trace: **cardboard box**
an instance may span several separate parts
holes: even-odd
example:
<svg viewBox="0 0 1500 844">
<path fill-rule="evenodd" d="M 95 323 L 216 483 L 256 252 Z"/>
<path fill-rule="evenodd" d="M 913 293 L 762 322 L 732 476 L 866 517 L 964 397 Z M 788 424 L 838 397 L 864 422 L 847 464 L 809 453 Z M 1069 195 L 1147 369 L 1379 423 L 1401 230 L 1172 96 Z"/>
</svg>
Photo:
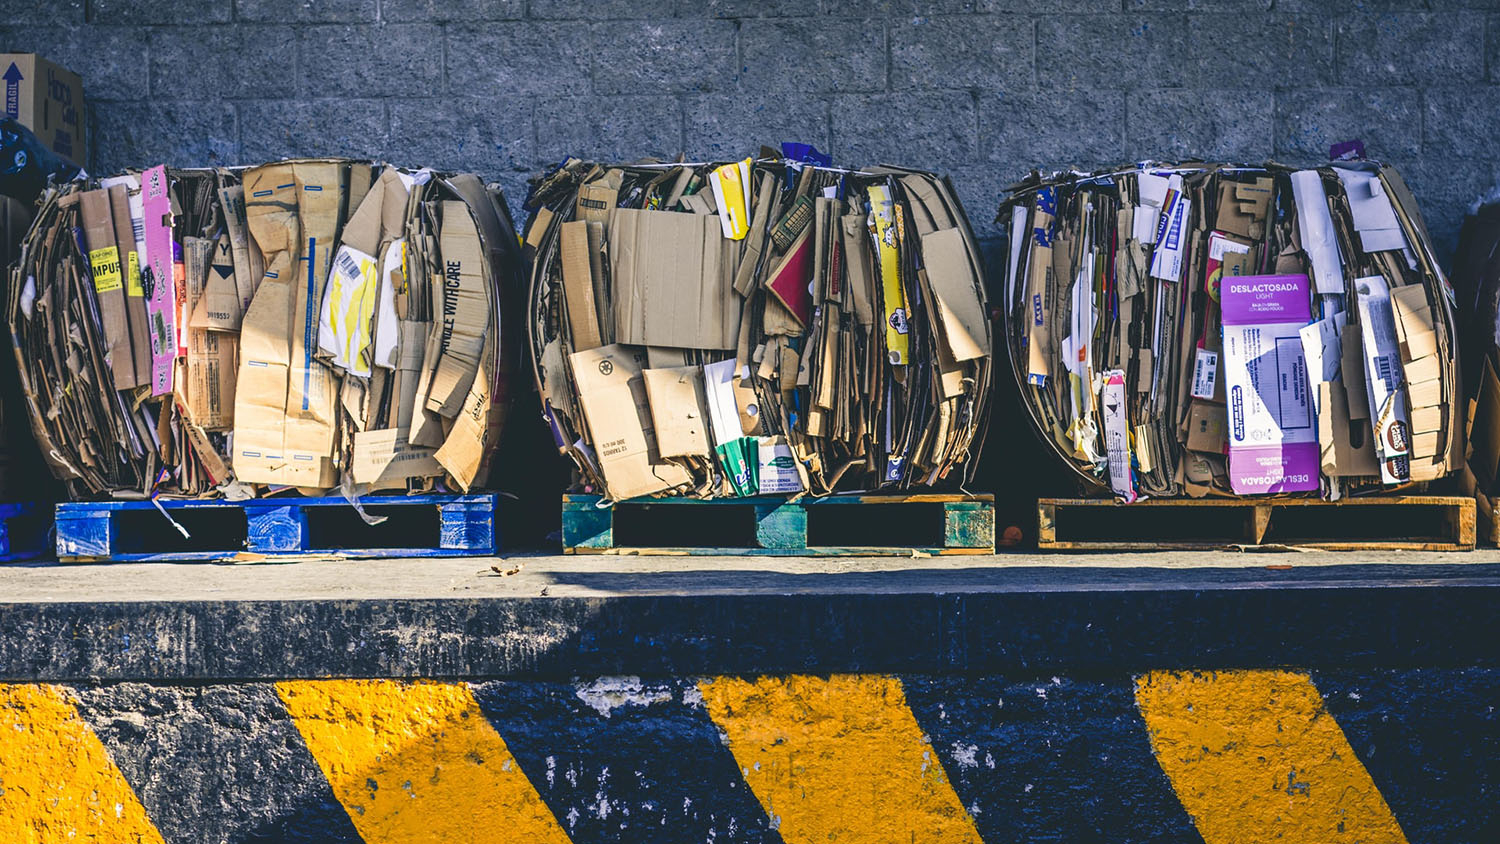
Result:
<svg viewBox="0 0 1500 844">
<path fill-rule="evenodd" d="M 89 167 L 86 107 L 82 82 L 79 76 L 40 56 L 28 53 L 0 53 L 0 84 L 4 85 L 4 115 L 17 120 L 31 130 L 46 148 L 80 167 Z"/>
</svg>

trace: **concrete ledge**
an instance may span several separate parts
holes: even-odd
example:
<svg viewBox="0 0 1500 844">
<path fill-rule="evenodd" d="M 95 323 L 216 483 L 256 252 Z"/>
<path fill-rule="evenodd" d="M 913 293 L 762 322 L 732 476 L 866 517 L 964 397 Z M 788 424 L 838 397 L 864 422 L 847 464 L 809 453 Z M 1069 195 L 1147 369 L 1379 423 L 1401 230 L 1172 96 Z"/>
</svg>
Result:
<svg viewBox="0 0 1500 844">
<path fill-rule="evenodd" d="M 753 573 L 682 568 L 679 560 L 606 561 L 584 569 L 535 558 L 507 577 L 471 560 L 425 571 L 426 592 L 471 597 L 356 597 L 386 590 L 363 563 L 249 568 L 31 568 L 28 590 L 57 590 L 58 599 L 0 604 L 0 841 L 81 838 L 166 842 L 469 840 L 489 829 L 526 841 L 1246 841 L 1489 841 L 1500 817 L 1490 797 L 1499 784 L 1500 568 L 1492 564 L 1123 570 L 881 561 Z M 260 583 L 255 601 L 208 597 L 244 575 Z M 134 600 L 93 603 L 114 582 Z M 155 591 L 175 579 L 183 601 Z"/>
</svg>

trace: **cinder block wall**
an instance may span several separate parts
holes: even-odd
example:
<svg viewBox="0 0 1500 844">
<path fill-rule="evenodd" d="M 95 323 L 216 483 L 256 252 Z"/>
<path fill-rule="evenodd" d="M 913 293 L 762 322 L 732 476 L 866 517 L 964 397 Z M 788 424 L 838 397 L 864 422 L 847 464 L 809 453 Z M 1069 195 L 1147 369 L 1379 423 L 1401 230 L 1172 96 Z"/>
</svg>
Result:
<svg viewBox="0 0 1500 844">
<path fill-rule="evenodd" d="M 83 74 L 92 103 L 96 170 L 167 160 L 181 164 L 254 162 L 283 156 L 339 153 L 471 169 L 503 182 L 518 204 L 526 176 L 569 153 L 613 158 L 684 153 L 694 158 L 740 156 L 761 143 L 806 140 L 848 162 L 889 161 L 952 171 L 972 217 L 986 235 L 1002 187 L 1034 167 L 1092 166 L 1148 157 L 1194 156 L 1310 163 L 1325 159 L 1330 142 L 1362 137 L 1371 153 L 1403 167 L 1444 250 L 1452 247 L 1465 208 L 1500 177 L 1500 17 L 1498 0 L 860 0 L 182 0 L 0 0 L 0 48 L 40 52 Z"/>
</svg>

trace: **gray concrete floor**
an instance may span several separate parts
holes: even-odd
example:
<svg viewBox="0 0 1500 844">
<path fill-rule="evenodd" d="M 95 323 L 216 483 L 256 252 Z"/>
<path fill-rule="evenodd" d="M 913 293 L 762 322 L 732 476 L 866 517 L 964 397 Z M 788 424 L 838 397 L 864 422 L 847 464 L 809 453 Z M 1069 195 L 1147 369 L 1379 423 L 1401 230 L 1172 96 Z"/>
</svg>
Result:
<svg viewBox="0 0 1500 844">
<path fill-rule="evenodd" d="M 107 601 L 578 597 L 636 595 L 773 593 L 818 594 L 1135 589 L 1294 588 L 1355 587 L 1395 583 L 1409 585 L 1500 582 L 1500 549 L 1452 553 L 1400 552 L 1306 552 L 1008 553 L 991 556 L 909 558 L 612 556 L 523 556 L 484 558 L 355 560 L 323 557 L 278 563 L 164 563 L 22 564 L 0 565 L 0 603 Z"/>
</svg>

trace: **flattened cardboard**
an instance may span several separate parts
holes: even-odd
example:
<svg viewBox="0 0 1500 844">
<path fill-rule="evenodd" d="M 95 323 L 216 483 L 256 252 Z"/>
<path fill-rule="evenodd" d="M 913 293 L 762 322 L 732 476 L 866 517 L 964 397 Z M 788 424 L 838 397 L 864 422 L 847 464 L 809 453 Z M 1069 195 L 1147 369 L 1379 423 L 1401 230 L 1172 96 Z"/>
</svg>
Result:
<svg viewBox="0 0 1500 844">
<path fill-rule="evenodd" d="M 442 206 L 442 225 L 440 233 L 440 248 L 443 264 L 439 359 L 426 400 L 426 408 L 448 419 L 456 416 L 475 377 L 489 324 L 489 299 L 485 282 L 485 264 L 478 231 L 465 203 L 458 201 L 443 201 Z"/>
<path fill-rule="evenodd" d="M 1189 450 L 1218 454 L 1224 454 L 1229 446 L 1227 433 L 1228 419 L 1226 405 L 1199 400 L 1193 400 L 1190 407 L 1187 446 Z"/>
<path fill-rule="evenodd" d="M 229 236 L 236 288 L 240 299 L 241 320 L 248 307 L 263 273 L 259 258 L 259 250 L 251 250 L 245 217 L 244 196 L 244 185 L 233 185 L 219 189 L 220 205 L 224 212 L 225 233 Z"/>
<path fill-rule="evenodd" d="M 129 389 L 135 386 L 135 364 L 132 356 L 123 269 L 117 244 L 108 190 L 98 189 L 80 194 L 79 204 L 92 283 L 108 348 L 107 357 L 115 389 Z"/>
<path fill-rule="evenodd" d="M 193 420 L 205 430 L 225 430 L 232 427 L 238 362 L 238 335 L 211 331 L 197 327 L 195 319 L 189 319 L 187 349 L 184 384 L 178 385 L 179 403 L 186 405 Z M 186 236 L 183 240 L 183 258 L 188 312 L 199 318 L 206 306 L 206 292 L 216 241 Z"/>
<path fill-rule="evenodd" d="M 286 162 L 249 169 L 243 174 L 248 232 L 265 260 L 265 274 L 241 323 L 239 376 L 235 395 L 233 464 L 237 478 L 246 483 L 280 484 L 308 488 L 329 488 L 336 482 L 332 462 L 335 398 L 330 370 L 312 357 L 317 342 L 303 343 L 303 332 L 317 330 L 316 312 L 308 312 L 309 302 L 321 302 L 309 296 L 308 286 L 320 295 L 327 268 L 322 257 L 334 241 L 330 229 L 336 228 L 340 166 L 326 162 Z M 328 199 L 334 200 L 331 219 Z"/>
<path fill-rule="evenodd" d="M 1246 181 L 1225 180 L 1221 182 L 1217 211 L 1216 226 L 1219 230 L 1255 241 L 1262 239 L 1265 233 L 1265 225 L 1274 188 L 1274 181 L 1269 175 Z"/>
<path fill-rule="evenodd" d="M 199 329 L 223 331 L 240 331 L 243 315 L 241 311 L 240 295 L 235 273 L 231 241 L 227 233 L 221 235 L 213 244 L 201 306 L 194 309 L 190 327 Z"/>
<path fill-rule="evenodd" d="M 578 221 L 593 222 L 609 225 L 619 200 L 619 189 L 624 172 L 617 170 L 611 170 L 602 178 L 581 187 L 577 196 L 574 220 Z"/>
<path fill-rule="evenodd" d="M 710 456 L 711 448 L 708 437 L 702 368 L 695 366 L 644 370 L 643 377 L 659 452 L 664 457 Z"/>
<path fill-rule="evenodd" d="M 812 318 L 812 298 L 809 289 L 814 263 L 814 250 L 811 235 L 812 230 L 809 226 L 795 239 L 776 265 L 766 276 L 766 288 L 786 307 L 787 311 L 803 326 L 810 325 Z"/>
<path fill-rule="evenodd" d="M 616 208 L 610 228 L 611 266 L 616 317 L 616 337 L 621 344 L 723 350 L 735 349 L 739 315 L 738 299 L 732 290 L 732 272 L 717 219 L 698 215 Z"/>
<path fill-rule="evenodd" d="M 129 184 L 121 179 L 107 185 L 103 179 L 100 185 L 109 191 L 118 252 L 120 256 L 126 296 L 126 309 L 131 341 L 131 355 L 134 362 L 135 385 L 150 384 L 150 343 L 144 292 L 140 275 L 144 236 L 142 205 L 138 183 L 132 200 Z"/>
<path fill-rule="evenodd" d="M 604 476 L 609 497 L 618 501 L 662 491 L 692 482 L 690 476 L 681 466 L 661 459 L 657 449 L 642 373 L 645 360 L 645 349 L 616 344 L 570 354 L 569 360 L 601 472 Z"/>
<path fill-rule="evenodd" d="M 595 299 L 596 282 L 593 276 L 589 238 L 589 222 L 573 221 L 561 225 L 559 252 L 562 272 L 565 303 L 574 349 L 580 351 L 596 348 L 603 345 L 599 326 L 597 305 Z"/>
<path fill-rule="evenodd" d="M 398 430 L 393 428 L 355 432 L 353 439 L 353 454 L 351 464 L 351 474 L 355 484 L 369 484 L 373 489 L 387 489 L 404 487 L 407 478 L 436 476 L 443 472 L 443 468 L 434 457 L 435 449 L 409 446 L 404 435 Z"/>
<path fill-rule="evenodd" d="M 936 311 L 943 341 L 956 361 L 966 361 L 989 356 L 991 348 L 988 317 L 981 296 L 979 285 L 967 256 L 962 231 L 956 227 L 933 232 L 922 236 L 922 255 L 926 265 L 927 278 L 937 305 Z"/>
</svg>

